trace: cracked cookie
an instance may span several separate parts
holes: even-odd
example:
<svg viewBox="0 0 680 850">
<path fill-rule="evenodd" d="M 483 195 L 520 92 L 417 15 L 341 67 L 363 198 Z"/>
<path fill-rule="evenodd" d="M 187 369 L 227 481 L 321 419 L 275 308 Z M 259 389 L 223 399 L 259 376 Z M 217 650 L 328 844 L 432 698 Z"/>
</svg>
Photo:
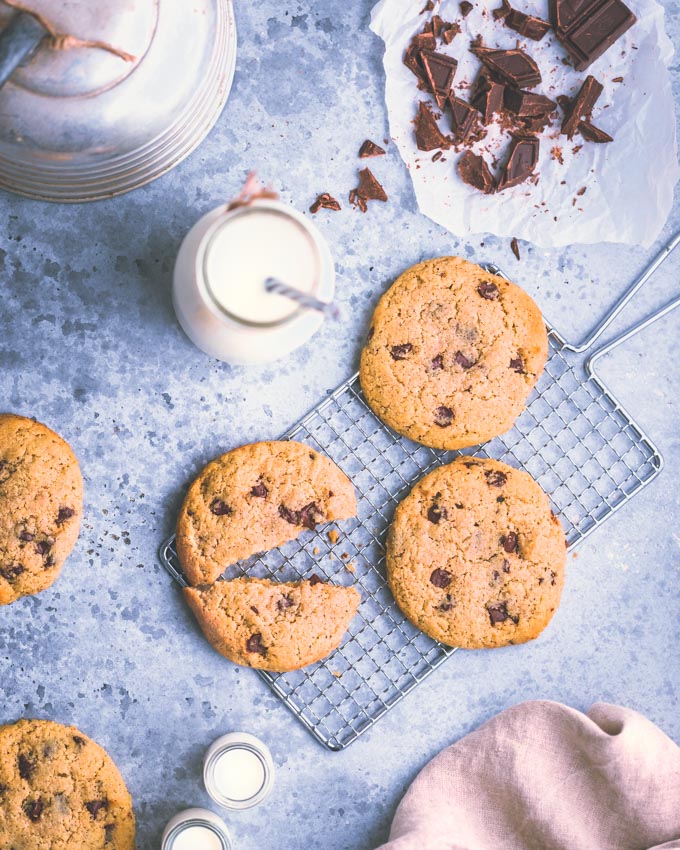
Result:
<svg viewBox="0 0 680 850">
<path fill-rule="evenodd" d="M 65 560 L 72 550 L 77 539 L 82 515 L 83 485 L 78 462 L 69 445 L 57 434 L 34 420 L 11 414 L 0 414 L 0 565 L 0 605 L 8 604 L 23 596 L 40 592 L 50 586 L 57 578 Z"/>
<path fill-rule="evenodd" d="M 0 848 L 17 850 L 135 850 L 135 825 L 131 799 L 124 782 L 114 763 L 105 751 L 76 728 L 44 720 L 21 720 L 11 725 L 0 726 Z"/>
<path fill-rule="evenodd" d="M 418 482 L 398 506 L 387 539 L 387 575 L 395 600 L 408 619 L 429 636 L 446 644 L 466 648 L 494 647 L 525 642 L 538 636 L 551 619 L 559 603 L 564 580 L 566 542 L 559 519 L 552 513 L 547 495 L 528 474 L 497 461 L 464 456 L 434 470 Z"/>
<path fill-rule="evenodd" d="M 278 583 L 266 580 L 242 578 L 218 582 L 205 588 L 185 588 L 184 595 L 206 637 L 216 650 L 233 662 L 246 666 L 278 672 L 291 671 L 316 662 L 330 654 L 340 643 L 358 607 L 360 596 L 357 589 L 323 583 L 316 575 L 311 580 L 294 583 Z"/>
<path fill-rule="evenodd" d="M 306 529 L 313 529 L 319 524 L 355 516 L 357 508 L 353 486 L 345 474 L 328 458 L 306 445 L 292 441 L 270 441 L 246 445 L 228 452 L 207 465 L 190 487 L 179 515 L 176 534 L 177 551 L 186 577 L 191 585 L 210 583 L 216 580 L 229 566 L 258 552 L 269 550 L 297 537 Z"/>
<path fill-rule="evenodd" d="M 527 398 L 546 364 L 548 346 L 546 329 L 539 308 L 522 289 L 459 257 L 445 257 L 421 263 L 405 271 L 382 297 L 376 308 L 360 363 L 360 381 L 366 400 L 378 417 L 398 433 L 432 448 L 455 449 L 476 445 L 507 431 L 525 407 Z"/>
</svg>

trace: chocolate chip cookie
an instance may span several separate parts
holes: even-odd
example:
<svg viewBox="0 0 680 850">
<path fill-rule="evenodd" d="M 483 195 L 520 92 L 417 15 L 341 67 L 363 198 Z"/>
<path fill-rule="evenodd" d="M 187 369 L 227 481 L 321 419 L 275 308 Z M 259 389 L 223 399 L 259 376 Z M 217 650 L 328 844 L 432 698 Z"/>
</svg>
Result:
<svg viewBox="0 0 680 850">
<path fill-rule="evenodd" d="M 38 593 L 51 585 L 57 577 L 65 560 L 72 550 L 77 539 L 82 515 L 83 485 L 78 462 L 69 445 L 48 427 L 30 419 L 10 414 L 0 414 L 0 565 L 0 605 L 8 604 L 25 595 Z"/>
<path fill-rule="evenodd" d="M 476 445 L 507 431 L 524 408 L 528 396 L 543 369 L 547 358 L 547 333 L 540 311 L 532 299 L 520 288 L 459 257 L 445 257 L 420 263 L 402 274 L 380 300 L 374 314 L 367 341 L 361 355 L 360 380 L 366 400 L 378 417 L 398 433 L 433 448 L 454 449 Z"/>
<path fill-rule="evenodd" d="M 178 554 L 187 579 L 192 586 L 213 582 L 231 565 L 258 552 L 266 551 L 295 538 L 306 529 L 314 529 L 318 524 L 355 516 L 357 508 L 354 490 L 348 478 L 331 460 L 308 446 L 294 441 L 274 441 L 249 444 L 228 452 L 207 465 L 190 487 L 178 519 L 176 540 Z"/>
<path fill-rule="evenodd" d="M 565 538 L 558 518 L 552 513 L 547 495 L 528 474 L 494 460 L 460 457 L 450 464 L 439 467 L 419 481 L 397 508 L 387 539 L 387 577 L 396 601 L 408 619 L 431 637 L 448 645 L 466 648 L 494 647 L 527 641 L 537 637 L 551 619 L 559 603 L 564 580 L 566 556 Z"/>
<path fill-rule="evenodd" d="M 359 604 L 360 596 L 356 589 L 326 584 L 315 576 L 311 580 L 297 583 L 277 583 L 266 580 L 241 578 L 228 581 L 220 581 L 207 588 L 185 588 L 184 594 L 205 635 L 216 650 L 236 664 L 278 672 L 291 671 L 313 663 L 329 655 L 340 643 Z"/>
<path fill-rule="evenodd" d="M 15 724 L 0 726 L 0 848 L 14 850 L 135 850 L 135 824 L 131 799 L 124 782 L 114 763 L 105 751 L 76 728 L 44 720 L 21 720 Z"/>
</svg>

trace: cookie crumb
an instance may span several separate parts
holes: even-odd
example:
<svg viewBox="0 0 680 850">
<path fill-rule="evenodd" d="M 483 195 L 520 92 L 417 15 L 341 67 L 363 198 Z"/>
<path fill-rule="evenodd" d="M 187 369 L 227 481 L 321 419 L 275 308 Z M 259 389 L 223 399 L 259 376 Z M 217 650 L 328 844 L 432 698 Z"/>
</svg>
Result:
<svg viewBox="0 0 680 850">
<path fill-rule="evenodd" d="M 356 569 L 354 562 L 349 562 L 351 563 L 346 564 L 346 569 L 352 573 L 354 573 Z"/>
<path fill-rule="evenodd" d="M 318 547 L 314 547 L 313 552 L 314 555 L 318 555 L 320 552 L 320 548 Z"/>
<path fill-rule="evenodd" d="M 332 544 L 334 544 L 338 541 L 339 537 L 339 533 L 337 530 L 333 529 L 327 532 L 327 536 L 329 540 Z"/>
</svg>

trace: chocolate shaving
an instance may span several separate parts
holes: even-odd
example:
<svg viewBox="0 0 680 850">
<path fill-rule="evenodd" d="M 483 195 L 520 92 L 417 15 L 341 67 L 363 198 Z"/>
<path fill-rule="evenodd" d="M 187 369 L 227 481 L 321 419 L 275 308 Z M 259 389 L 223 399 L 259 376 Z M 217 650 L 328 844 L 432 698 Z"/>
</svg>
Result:
<svg viewBox="0 0 680 850">
<path fill-rule="evenodd" d="M 309 209 L 312 214 L 316 214 L 321 208 L 337 211 L 341 210 L 341 205 L 337 200 L 328 193 L 323 193 L 318 196 L 314 203 L 311 205 Z"/>
</svg>

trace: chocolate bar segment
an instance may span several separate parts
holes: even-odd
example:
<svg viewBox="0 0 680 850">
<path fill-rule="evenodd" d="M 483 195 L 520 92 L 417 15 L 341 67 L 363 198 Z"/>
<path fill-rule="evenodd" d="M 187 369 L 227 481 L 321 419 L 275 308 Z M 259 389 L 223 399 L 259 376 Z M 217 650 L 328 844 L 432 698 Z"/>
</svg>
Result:
<svg viewBox="0 0 680 850">
<path fill-rule="evenodd" d="M 579 131 L 586 140 L 597 143 L 607 143 L 615 141 L 609 134 L 592 124 L 589 120 L 584 120 L 579 123 Z"/>
<path fill-rule="evenodd" d="M 504 22 L 506 26 L 527 38 L 537 41 L 541 41 L 550 28 L 550 23 L 540 18 L 512 9 L 504 17 Z"/>
<path fill-rule="evenodd" d="M 438 126 L 430 108 L 426 102 L 421 101 L 415 123 L 415 132 L 417 147 L 423 151 L 429 151 L 439 149 L 446 149 L 450 148 L 451 144 L 448 138 L 443 135 Z"/>
<path fill-rule="evenodd" d="M 470 100 L 471 104 L 482 116 L 482 121 L 486 126 L 490 123 L 494 114 L 500 111 L 503 106 L 505 86 L 495 81 L 487 74 L 482 72 L 478 77 L 475 86 L 474 92 Z"/>
<path fill-rule="evenodd" d="M 443 108 L 450 95 L 458 64 L 457 60 L 444 54 L 422 49 L 420 57 L 429 85 L 439 107 Z"/>
<path fill-rule="evenodd" d="M 462 144 L 467 140 L 474 127 L 477 120 L 477 110 L 465 101 L 453 95 L 449 100 L 451 111 L 451 124 L 453 132 L 454 144 Z"/>
<path fill-rule="evenodd" d="M 491 172 L 487 164 L 481 155 L 477 155 L 467 149 L 461 156 L 457 164 L 457 169 L 462 181 L 485 194 L 491 194 L 496 190 L 495 181 Z"/>
<path fill-rule="evenodd" d="M 571 140 L 578 129 L 580 123 L 583 118 L 589 119 L 593 109 L 603 90 L 602 84 L 591 75 L 588 74 L 575 98 L 569 102 L 561 128 L 561 132 Z"/>
<path fill-rule="evenodd" d="M 514 136 L 511 144 L 509 158 L 498 182 L 497 191 L 502 191 L 520 184 L 530 177 L 538 161 L 539 149 L 539 139 L 534 136 Z"/>
<path fill-rule="evenodd" d="M 631 10 L 620 0 L 550 0 L 550 17 L 557 36 L 572 60 L 576 69 L 580 71 L 584 70 L 618 40 L 637 20 Z"/>
<path fill-rule="evenodd" d="M 521 118 L 543 117 L 554 111 L 557 107 L 557 103 L 549 98 L 543 95 L 521 90 L 506 88 L 504 94 L 504 107 L 509 111 Z"/>
<path fill-rule="evenodd" d="M 471 50 L 481 61 L 494 77 L 502 83 L 519 88 L 531 88 L 540 83 L 542 78 L 538 67 L 532 58 L 521 49 L 504 50 L 476 47 Z"/>
</svg>

